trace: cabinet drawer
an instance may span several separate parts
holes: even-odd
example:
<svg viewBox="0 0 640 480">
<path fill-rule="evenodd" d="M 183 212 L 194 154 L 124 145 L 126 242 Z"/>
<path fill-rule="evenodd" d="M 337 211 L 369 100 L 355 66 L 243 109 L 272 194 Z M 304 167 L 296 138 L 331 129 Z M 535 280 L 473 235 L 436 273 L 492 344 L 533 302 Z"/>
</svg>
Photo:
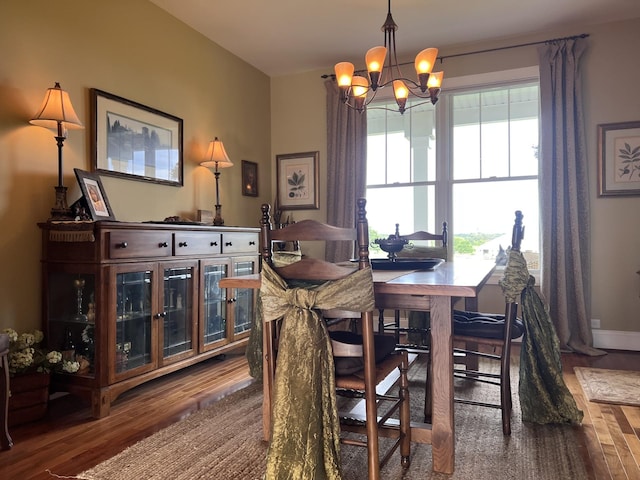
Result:
<svg viewBox="0 0 640 480">
<path fill-rule="evenodd" d="M 146 257 L 168 257 L 172 256 L 172 236 L 171 232 L 119 231 L 110 232 L 109 239 L 109 257 L 112 259 L 124 259 Z"/>
<path fill-rule="evenodd" d="M 176 256 L 187 255 L 203 255 L 220 254 L 222 242 L 220 233 L 202 232 L 177 232 L 174 236 L 174 253 Z"/>
<path fill-rule="evenodd" d="M 241 232 L 235 233 L 228 233 L 226 232 L 222 234 L 222 250 L 224 254 L 239 253 L 258 253 L 258 233 Z"/>
</svg>

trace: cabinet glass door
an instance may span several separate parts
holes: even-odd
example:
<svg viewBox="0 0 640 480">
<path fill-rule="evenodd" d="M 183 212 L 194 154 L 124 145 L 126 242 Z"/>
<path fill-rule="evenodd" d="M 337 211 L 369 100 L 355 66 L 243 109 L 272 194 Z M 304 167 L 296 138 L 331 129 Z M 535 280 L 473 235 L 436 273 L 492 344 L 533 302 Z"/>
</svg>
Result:
<svg viewBox="0 0 640 480">
<path fill-rule="evenodd" d="M 223 263 L 204 264 L 202 293 L 204 298 L 203 305 L 203 321 L 202 325 L 203 335 L 203 344 L 206 350 L 206 346 L 227 339 L 227 326 L 226 317 L 227 311 L 226 307 L 227 303 L 226 289 L 219 287 L 219 280 L 228 276 L 228 264 Z"/>
<path fill-rule="evenodd" d="M 163 279 L 163 311 L 162 316 L 163 322 L 162 333 L 162 355 L 163 359 L 177 356 L 182 357 L 185 352 L 194 352 L 193 336 L 194 330 L 194 267 L 189 266 L 164 268 Z"/>
<path fill-rule="evenodd" d="M 234 316 L 234 335 L 238 335 L 249 331 L 251 327 L 251 323 L 254 315 L 254 304 L 255 293 L 253 289 L 235 289 Z M 234 261 L 233 276 L 244 276 L 254 274 L 256 267 L 256 262 L 255 258 L 244 260 L 239 260 Z"/>
<path fill-rule="evenodd" d="M 94 328 L 95 322 L 95 275 L 91 273 L 49 271 L 47 279 L 47 294 L 45 304 L 48 330 L 45 334 L 45 340 L 49 348 L 63 353 L 63 360 L 70 362 L 78 362 L 77 369 L 74 373 L 72 368 L 63 371 L 80 375 L 94 376 L 95 368 Z"/>
<path fill-rule="evenodd" d="M 135 369 L 155 362 L 152 355 L 153 330 L 151 307 L 152 281 L 152 271 L 138 271 L 134 272 L 118 273 L 116 277 L 116 313 L 115 336 L 115 362 L 114 369 L 117 374 Z"/>
</svg>

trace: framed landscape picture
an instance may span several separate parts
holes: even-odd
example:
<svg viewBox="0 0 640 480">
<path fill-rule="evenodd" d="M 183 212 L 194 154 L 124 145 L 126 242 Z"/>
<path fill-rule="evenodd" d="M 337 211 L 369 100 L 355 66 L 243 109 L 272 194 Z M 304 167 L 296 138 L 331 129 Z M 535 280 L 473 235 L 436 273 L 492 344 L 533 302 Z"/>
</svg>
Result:
<svg viewBox="0 0 640 480">
<path fill-rule="evenodd" d="M 91 89 L 92 117 L 91 146 L 94 171 L 108 175 L 174 186 L 183 186 L 183 121 L 179 118 L 152 108 L 97 89 Z"/>
<path fill-rule="evenodd" d="M 318 186 L 319 174 L 318 169 L 319 151 L 287 154 L 276 155 L 277 171 L 277 195 L 278 207 L 283 210 L 308 209 L 319 209 L 319 190 Z"/>
<path fill-rule="evenodd" d="M 629 122 L 602 124 L 598 126 L 599 196 L 609 196 L 640 195 L 640 121 L 638 122 Z"/>
</svg>

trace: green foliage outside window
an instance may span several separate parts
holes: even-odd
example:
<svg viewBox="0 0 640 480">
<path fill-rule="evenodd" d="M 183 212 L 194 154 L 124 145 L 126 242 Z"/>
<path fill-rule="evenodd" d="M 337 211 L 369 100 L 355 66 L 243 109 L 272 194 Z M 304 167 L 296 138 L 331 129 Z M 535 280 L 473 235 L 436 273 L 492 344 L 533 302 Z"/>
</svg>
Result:
<svg viewBox="0 0 640 480">
<path fill-rule="evenodd" d="M 472 233 L 474 234 L 461 234 L 454 237 L 453 245 L 455 254 L 475 254 L 476 248 L 493 239 L 501 236 L 503 234 L 500 234 Z"/>
</svg>

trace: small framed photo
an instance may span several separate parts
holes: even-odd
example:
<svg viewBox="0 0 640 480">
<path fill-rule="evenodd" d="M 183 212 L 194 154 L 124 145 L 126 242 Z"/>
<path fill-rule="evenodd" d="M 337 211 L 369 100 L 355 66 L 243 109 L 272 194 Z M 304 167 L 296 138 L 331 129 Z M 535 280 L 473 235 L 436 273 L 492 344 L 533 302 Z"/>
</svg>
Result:
<svg viewBox="0 0 640 480">
<path fill-rule="evenodd" d="M 91 149 L 93 170 L 106 175 L 179 187 L 183 186 L 183 120 L 177 117 L 127 99 L 96 89 L 91 89 L 92 120 L 91 133 Z"/>
<path fill-rule="evenodd" d="M 91 219 L 95 221 L 102 220 L 116 220 L 109 203 L 103 186 L 99 176 L 97 174 L 85 171 L 75 168 L 74 171 L 81 190 L 88 206 Z"/>
<path fill-rule="evenodd" d="M 257 163 L 245 160 L 242 160 L 242 195 L 247 196 L 258 197 L 258 165 Z"/>
<path fill-rule="evenodd" d="M 640 195 L 640 121 L 635 122 L 628 122 L 605 124 L 598 125 L 598 164 L 599 196 L 615 196 Z"/>
<path fill-rule="evenodd" d="M 276 156 L 277 168 L 277 193 L 278 207 L 283 210 L 308 209 L 319 209 L 319 151 L 288 154 L 281 154 Z"/>
</svg>

